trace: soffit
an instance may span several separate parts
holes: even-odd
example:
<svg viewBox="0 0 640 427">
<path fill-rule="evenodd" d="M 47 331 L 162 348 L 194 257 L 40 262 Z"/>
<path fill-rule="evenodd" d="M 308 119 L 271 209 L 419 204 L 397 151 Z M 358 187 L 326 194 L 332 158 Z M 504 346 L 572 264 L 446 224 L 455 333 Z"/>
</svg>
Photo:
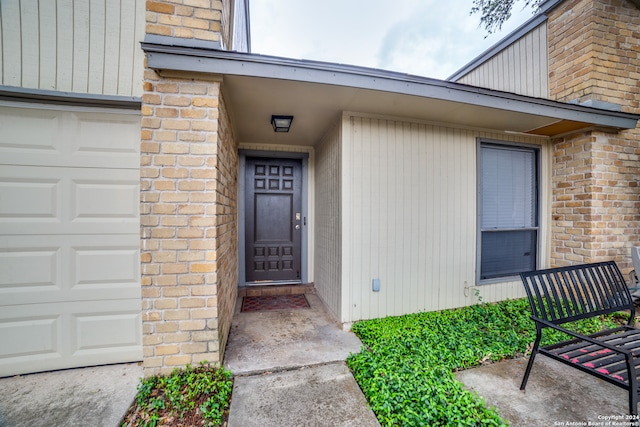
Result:
<svg viewBox="0 0 640 427">
<path fill-rule="evenodd" d="M 339 118 L 344 111 L 349 111 L 388 117 L 431 122 L 482 129 L 536 134 L 535 129 L 544 128 L 558 123 L 558 119 L 460 103 L 456 102 L 388 92 L 321 84 L 238 76 L 225 76 L 223 82 L 224 97 L 230 109 L 238 139 L 242 142 L 302 145 L 314 145 Z M 294 121 L 289 133 L 274 133 L 269 120 L 274 115 L 294 115 Z M 547 132 L 539 134 L 546 136 Z"/>
</svg>

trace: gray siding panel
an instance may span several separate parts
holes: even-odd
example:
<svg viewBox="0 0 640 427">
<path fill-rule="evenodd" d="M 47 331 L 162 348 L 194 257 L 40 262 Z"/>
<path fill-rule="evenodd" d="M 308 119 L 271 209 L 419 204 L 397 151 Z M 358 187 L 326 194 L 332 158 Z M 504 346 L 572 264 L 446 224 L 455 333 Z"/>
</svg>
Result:
<svg viewBox="0 0 640 427">
<path fill-rule="evenodd" d="M 73 19 L 72 23 L 73 33 L 73 58 L 72 73 L 73 77 L 72 82 L 72 92 L 88 93 L 89 48 L 89 42 L 91 38 L 89 22 L 89 6 L 88 1 L 83 1 L 78 3 L 73 3 Z M 69 49 L 69 46 L 64 47 Z"/>
<path fill-rule="evenodd" d="M 57 44 L 57 36 L 56 25 L 57 19 L 56 2 L 44 2 L 39 5 L 39 22 L 50 22 L 52 25 L 39 26 L 39 33 L 40 36 L 39 41 L 40 49 L 37 67 L 39 68 L 39 83 L 36 87 L 47 90 L 53 90 L 56 86 L 56 70 L 49 64 L 55 64 L 56 60 Z"/>
<path fill-rule="evenodd" d="M 548 98 L 548 66 L 547 33 L 546 21 L 471 71 L 457 80 L 457 82 L 490 89 L 516 93 L 522 95 L 540 98 Z"/>
<path fill-rule="evenodd" d="M 2 47 L 3 63 L 3 84 L 11 86 L 21 86 L 21 72 L 22 56 L 20 34 L 20 3 L 15 2 L 0 2 L 0 18 L 2 25 L 3 34 L 2 39 L 3 43 Z"/>
<path fill-rule="evenodd" d="M 58 36 L 57 41 L 57 48 L 55 61 L 56 67 L 56 86 L 48 89 L 63 91 L 72 91 L 72 86 L 73 74 L 71 65 L 74 60 L 74 52 L 71 46 L 73 46 L 73 27 L 69 24 L 73 22 L 73 4 L 71 0 L 58 0 L 57 5 L 57 15 L 58 19 L 56 26 Z M 49 72 L 53 72 L 52 67 L 50 68 L 43 64 L 45 67 L 49 68 Z M 69 23 L 66 25 L 61 25 L 62 22 Z"/>
<path fill-rule="evenodd" d="M 0 2 L 0 46 L 2 53 L 0 60 L 0 85 L 37 89 L 90 94 L 140 97 L 142 92 L 143 54 L 138 44 L 144 36 L 145 0 L 75 0 L 13 0 Z"/>
</svg>

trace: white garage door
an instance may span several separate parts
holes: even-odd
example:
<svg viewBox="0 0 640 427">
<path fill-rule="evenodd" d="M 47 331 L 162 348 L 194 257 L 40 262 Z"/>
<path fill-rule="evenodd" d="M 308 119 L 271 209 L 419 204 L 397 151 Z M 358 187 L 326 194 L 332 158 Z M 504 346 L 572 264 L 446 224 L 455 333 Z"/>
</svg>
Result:
<svg viewBox="0 0 640 427">
<path fill-rule="evenodd" d="M 3 102 L 0 106 L 0 377 L 24 373 L 83 366 L 141 360 L 141 296 L 139 266 L 139 153 L 140 117 L 137 111 L 78 108 Z"/>
</svg>

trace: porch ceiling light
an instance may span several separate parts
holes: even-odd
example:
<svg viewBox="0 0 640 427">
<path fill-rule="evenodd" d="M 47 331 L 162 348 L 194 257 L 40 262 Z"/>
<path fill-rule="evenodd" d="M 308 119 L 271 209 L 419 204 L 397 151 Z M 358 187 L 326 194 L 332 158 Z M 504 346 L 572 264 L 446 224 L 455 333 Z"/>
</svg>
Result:
<svg viewBox="0 0 640 427">
<path fill-rule="evenodd" d="M 272 115 L 271 119 L 271 123 L 275 132 L 289 132 L 293 120 L 293 116 L 277 115 Z"/>
</svg>

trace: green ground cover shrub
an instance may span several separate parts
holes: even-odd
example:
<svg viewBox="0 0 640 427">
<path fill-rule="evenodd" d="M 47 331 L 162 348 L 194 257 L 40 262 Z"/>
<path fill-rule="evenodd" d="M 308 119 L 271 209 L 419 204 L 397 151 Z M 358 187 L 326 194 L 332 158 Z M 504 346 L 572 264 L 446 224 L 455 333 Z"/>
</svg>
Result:
<svg viewBox="0 0 640 427">
<path fill-rule="evenodd" d="M 475 366 L 482 362 L 496 361 L 524 354 L 535 340 L 535 325 L 530 319 L 531 312 L 526 298 L 493 304 L 480 304 L 464 308 L 361 321 L 353 324 L 353 331 L 362 340 L 364 347 L 360 353 L 351 355 L 347 362 L 382 426 L 504 426 L 508 424 L 493 409 L 487 408 L 482 399 L 464 389 L 461 383 L 454 378 L 453 371 Z M 567 327 L 585 334 L 595 332 L 604 327 L 613 327 L 616 315 L 595 319 L 589 319 Z M 568 339 L 566 335 L 553 331 L 545 331 L 542 344 Z"/>
<path fill-rule="evenodd" d="M 124 418 L 123 426 L 138 426 L 142 427 L 195 425 L 212 427 L 222 425 L 229 408 L 233 383 L 231 372 L 216 366 L 203 363 L 196 367 L 189 365 L 184 369 L 175 369 L 170 376 L 155 376 L 143 379 L 138 386 L 138 392 L 136 400 Z"/>
</svg>

